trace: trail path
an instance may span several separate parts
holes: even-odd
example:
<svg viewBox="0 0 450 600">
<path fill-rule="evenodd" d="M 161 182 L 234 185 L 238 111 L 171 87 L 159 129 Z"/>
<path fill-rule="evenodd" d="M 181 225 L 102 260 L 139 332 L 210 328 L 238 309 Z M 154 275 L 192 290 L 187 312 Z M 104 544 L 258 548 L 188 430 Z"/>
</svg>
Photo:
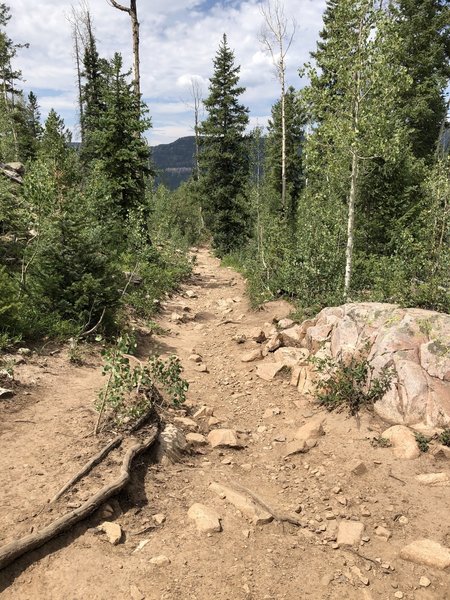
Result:
<svg viewBox="0 0 450 600">
<path fill-rule="evenodd" d="M 186 409 L 165 414 L 167 422 L 192 415 L 206 404 L 208 415 L 196 417 L 196 431 L 205 435 L 216 427 L 237 430 L 243 449 L 200 447 L 177 464 L 155 464 L 149 456 L 138 460 L 131 484 L 112 506 L 124 533 L 122 542 L 114 547 L 95 528 L 101 520 L 98 514 L 0 572 L 0 596 L 6 600 L 283 600 L 371 600 L 398 598 L 421 600 L 450 598 L 450 574 L 399 559 L 399 549 L 414 539 L 429 537 L 450 546 L 448 488 L 422 488 L 411 482 L 415 474 L 437 470 L 428 455 L 414 461 L 397 461 L 389 448 L 372 448 L 369 439 L 379 435 L 381 425 L 367 415 L 359 423 L 342 415 L 326 415 L 325 434 L 309 453 L 285 458 L 286 441 L 299 426 L 310 421 L 318 411 L 282 378 L 269 383 L 256 377 L 255 363 L 243 363 L 240 357 L 255 346 L 249 341 L 239 345 L 235 338 L 269 321 L 287 316 L 290 309 L 285 302 L 270 303 L 261 311 L 251 311 L 245 296 L 245 283 L 241 276 L 222 266 L 204 249 L 199 250 L 193 276 L 180 293 L 168 301 L 158 322 L 166 333 L 142 339 L 142 357 L 154 346 L 166 354 L 174 352 L 180 355 L 190 387 Z M 48 499 L 98 448 L 98 441 L 88 436 L 96 419 L 91 405 L 102 382 L 100 360 L 95 354 L 84 367 L 71 366 L 65 353 L 33 359 L 17 368 L 17 378 L 28 385 L 15 398 L 0 406 L 0 544 L 31 531 Z M 298 518 L 303 526 L 277 522 L 257 525 L 209 488 L 211 482 L 247 488 L 275 510 Z M 199 534 L 186 512 L 196 501 L 214 509 L 221 518 L 222 532 Z M 364 523 L 363 542 L 356 552 L 336 545 L 336 531 L 340 521 Z M 362 459 L 368 472 L 357 476 L 348 470 L 350 458 Z M 387 541 L 374 533 L 377 526 L 385 527 L 393 536 Z M 171 561 L 159 566 L 151 562 L 152 557 L 164 555 Z M 200 354 L 206 373 L 188 357 L 193 354 Z M 419 586 L 421 576 L 429 577 L 430 587 Z M 116 462 L 113 456 L 107 467 L 113 471 Z M 183 322 L 176 322 L 176 315 L 184 315 Z M 165 516 L 155 522 L 153 515 Z"/>
</svg>

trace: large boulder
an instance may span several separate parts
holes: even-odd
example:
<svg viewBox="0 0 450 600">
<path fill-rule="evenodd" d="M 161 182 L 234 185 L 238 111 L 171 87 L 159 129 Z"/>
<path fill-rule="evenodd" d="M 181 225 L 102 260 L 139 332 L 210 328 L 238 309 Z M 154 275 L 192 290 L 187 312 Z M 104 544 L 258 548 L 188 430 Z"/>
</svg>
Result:
<svg viewBox="0 0 450 600">
<path fill-rule="evenodd" d="M 384 397 L 375 404 L 375 412 L 389 423 L 417 427 L 437 428 L 450 426 L 450 315 L 419 309 L 405 309 L 393 304 L 377 303 L 353 303 L 323 309 L 314 320 L 305 322 L 283 332 L 284 345 L 304 346 L 312 355 L 325 356 L 329 354 L 334 358 L 348 364 L 353 357 L 359 360 L 367 358 L 373 369 L 372 378 L 378 378 L 383 369 L 388 368 L 392 373 L 392 385 Z M 296 374 L 299 390 L 302 394 L 310 392 L 312 375 L 308 377 L 309 369 L 304 368 Z"/>
</svg>

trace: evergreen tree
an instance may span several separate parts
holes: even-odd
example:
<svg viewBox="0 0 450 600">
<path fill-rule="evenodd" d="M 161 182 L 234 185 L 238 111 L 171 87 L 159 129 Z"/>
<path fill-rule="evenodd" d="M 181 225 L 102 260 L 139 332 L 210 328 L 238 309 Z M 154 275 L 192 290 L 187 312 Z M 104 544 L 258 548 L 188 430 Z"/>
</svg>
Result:
<svg viewBox="0 0 450 600">
<path fill-rule="evenodd" d="M 110 178 L 112 192 L 118 206 L 124 216 L 131 210 L 142 207 L 144 202 L 146 178 L 153 173 L 150 167 L 150 150 L 142 134 L 150 127 L 150 119 L 146 118 L 146 107 L 137 99 L 132 83 L 128 82 L 130 73 L 122 73 L 122 58 L 117 52 L 111 61 L 105 64 L 103 74 L 105 81 L 100 98 L 103 109 L 99 114 L 95 128 L 85 129 L 85 137 L 93 159 L 98 162 L 102 170 Z M 86 104 L 86 114 L 89 114 L 89 106 Z"/>
<path fill-rule="evenodd" d="M 28 44 L 15 44 L 7 35 L 5 29 L 11 17 L 9 7 L 4 3 L 0 3 L 0 161 L 21 160 L 19 144 L 19 139 L 18 124 L 22 117 L 22 113 L 20 104 L 22 99 L 22 93 L 16 84 L 21 78 L 21 72 L 13 68 L 12 62 L 19 48 L 28 47 Z"/>
<path fill-rule="evenodd" d="M 295 90 L 291 85 L 285 95 L 286 147 L 286 180 L 287 202 L 284 216 L 290 225 L 295 225 L 297 204 L 304 182 L 302 160 L 302 147 L 304 136 L 305 119 L 298 96 Z M 268 133 L 266 145 L 267 161 L 267 178 L 269 183 L 276 192 L 281 195 L 282 189 L 281 171 L 282 167 L 281 146 L 282 129 L 281 118 L 281 103 L 279 99 L 272 108 L 272 116 L 268 124 Z"/>
<path fill-rule="evenodd" d="M 412 147 L 415 157 L 424 158 L 429 162 L 433 159 L 441 126 L 446 117 L 447 108 L 445 92 L 450 76 L 450 5 L 448 0 L 393 0 L 391 7 L 396 26 L 401 42 L 399 49 L 399 61 L 406 69 L 412 80 L 412 84 L 402 95 L 399 101 L 403 104 L 404 116 L 412 130 L 411 135 Z"/>
<path fill-rule="evenodd" d="M 200 157 L 201 184 L 203 189 L 205 223 L 212 233 L 214 246 L 220 256 L 240 246 L 245 240 L 248 224 L 248 212 L 245 192 L 248 175 L 248 159 L 247 144 L 244 134 L 248 121 L 248 110 L 239 101 L 239 96 L 246 90 L 238 85 L 240 67 L 234 65 L 234 54 L 228 45 L 225 33 L 214 59 L 214 75 L 210 78 L 209 95 L 204 103 L 208 116 L 200 127 L 201 144 Z"/>
</svg>

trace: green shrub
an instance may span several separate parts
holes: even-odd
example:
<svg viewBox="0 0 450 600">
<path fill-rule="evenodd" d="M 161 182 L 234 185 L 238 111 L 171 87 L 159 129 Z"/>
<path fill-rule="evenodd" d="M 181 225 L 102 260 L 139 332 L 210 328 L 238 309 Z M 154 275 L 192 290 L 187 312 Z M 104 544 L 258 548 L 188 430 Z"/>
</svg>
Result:
<svg viewBox="0 0 450 600">
<path fill-rule="evenodd" d="M 418 432 L 415 432 L 415 438 L 418 446 L 421 452 L 424 453 L 428 452 L 429 448 L 430 440 L 431 439 Z"/>
<path fill-rule="evenodd" d="M 352 416 L 357 415 L 362 408 L 371 408 L 375 402 L 381 399 L 391 386 L 392 374 L 389 370 L 384 369 L 379 378 L 373 378 L 373 368 L 367 360 L 358 361 L 353 357 L 348 365 L 341 360 L 313 358 L 312 361 L 320 377 L 316 390 L 316 400 L 329 411 L 346 409 Z"/>
</svg>

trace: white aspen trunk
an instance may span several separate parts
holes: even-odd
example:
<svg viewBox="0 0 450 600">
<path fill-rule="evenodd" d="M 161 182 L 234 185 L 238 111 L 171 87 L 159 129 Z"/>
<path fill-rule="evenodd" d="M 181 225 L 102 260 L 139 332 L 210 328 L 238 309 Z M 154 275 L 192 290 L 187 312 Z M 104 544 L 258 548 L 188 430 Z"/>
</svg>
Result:
<svg viewBox="0 0 450 600">
<path fill-rule="evenodd" d="M 282 189 L 281 200 L 283 210 L 286 210 L 286 130 L 285 107 L 285 84 L 284 61 L 282 61 L 281 70 L 281 117 L 282 137 L 281 160 L 281 185 Z"/>
<path fill-rule="evenodd" d="M 357 189 L 359 162 L 356 152 L 353 152 L 352 161 L 351 180 L 349 197 L 348 208 L 347 239 L 345 276 L 344 289 L 344 301 L 347 301 L 351 283 L 352 271 L 352 263 L 354 243 L 355 204 Z"/>
<path fill-rule="evenodd" d="M 136 0 L 130 0 L 130 14 L 132 25 L 133 48 L 134 64 L 134 90 L 137 98 L 140 102 L 141 95 L 140 86 L 140 67 L 139 44 L 139 24 L 137 15 L 137 11 Z"/>
</svg>

